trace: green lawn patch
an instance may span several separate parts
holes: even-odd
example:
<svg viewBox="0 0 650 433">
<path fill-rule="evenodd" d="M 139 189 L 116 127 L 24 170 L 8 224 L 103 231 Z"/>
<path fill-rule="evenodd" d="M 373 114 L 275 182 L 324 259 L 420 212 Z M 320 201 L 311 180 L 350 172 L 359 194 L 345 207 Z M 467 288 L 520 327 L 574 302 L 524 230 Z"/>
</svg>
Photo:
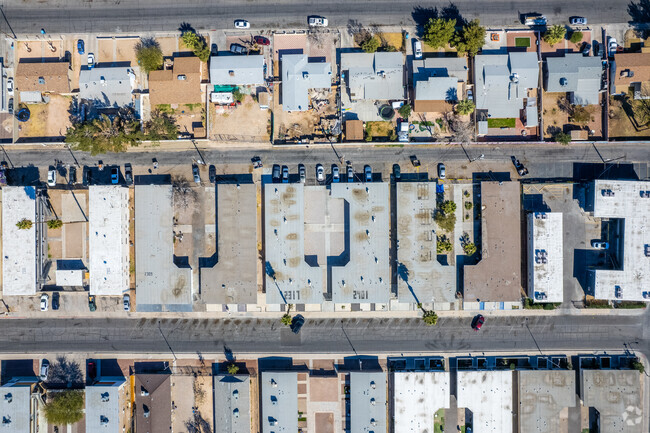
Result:
<svg viewBox="0 0 650 433">
<path fill-rule="evenodd" d="M 515 47 L 521 47 L 526 48 L 530 47 L 531 42 L 529 37 L 516 37 L 515 40 Z"/>
<path fill-rule="evenodd" d="M 444 420 L 444 416 L 445 410 L 441 409 L 436 412 L 436 413 L 434 417 L 434 433 L 443 433 L 445 424 Z"/>
<path fill-rule="evenodd" d="M 380 121 L 370 121 L 366 123 L 366 129 L 371 133 L 373 137 L 388 137 L 393 130 L 394 132 L 394 127 L 392 122 Z"/>
<path fill-rule="evenodd" d="M 488 121 L 488 127 L 491 128 L 515 128 L 516 124 L 516 119 L 514 118 L 489 118 Z"/>
</svg>

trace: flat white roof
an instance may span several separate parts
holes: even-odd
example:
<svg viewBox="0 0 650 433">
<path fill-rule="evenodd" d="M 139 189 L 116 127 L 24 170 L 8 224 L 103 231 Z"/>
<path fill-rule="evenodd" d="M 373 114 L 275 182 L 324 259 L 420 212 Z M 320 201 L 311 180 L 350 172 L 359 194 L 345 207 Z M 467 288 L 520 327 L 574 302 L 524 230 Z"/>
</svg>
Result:
<svg viewBox="0 0 650 433">
<path fill-rule="evenodd" d="M 305 260 L 305 215 L 304 186 L 299 182 L 289 184 L 266 184 L 264 192 L 265 232 L 266 280 L 266 303 L 271 304 L 322 304 L 325 281 L 321 267 L 312 267 Z M 270 276 L 271 269 L 276 281 Z"/>
<path fill-rule="evenodd" d="M 398 294 L 400 302 L 412 303 L 439 302 L 454 302 L 456 290 L 456 266 L 443 266 L 437 259 L 437 236 L 435 231 L 436 227 L 433 217 L 436 206 L 436 182 L 398 182 L 397 187 L 397 226 L 398 248 L 397 252 L 398 264 Z"/>
<path fill-rule="evenodd" d="M 3 433 L 26 433 L 30 431 L 31 405 L 31 383 L 23 386 L 18 386 L 12 385 L 0 387 L 0 417 L 2 424 L 0 424 L 0 431 Z"/>
<path fill-rule="evenodd" d="M 604 270 L 596 269 L 595 274 L 595 287 L 594 294 L 596 299 L 650 301 L 650 182 L 638 181 L 621 181 L 595 180 L 594 185 L 594 216 L 598 218 L 619 218 L 624 219 L 624 233 L 622 233 L 623 251 L 622 270 Z M 610 241 L 610 248 L 614 247 Z"/>
<path fill-rule="evenodd" d="M 563 236 L 562 213 L 556 212 L 536 212 L 528 214 L 528 264 L 529 296 L 536 302 L 549 302 L 554 303 L 563 301 Z"/>
<path fill-rule="evenodd" d="M 382 371 L 376 372 L 353 372 L 350 372 L 350 402 L 351 424 L 351 432 L 360 433 L 386 433 L 387 429 L 386 422 L 387 413 L 386 406 L 387 387 L 386 380 L 386 373 Z"/>
<path fill-rule="evenodd" d="M 642 431 L 643 419 L 643 404 L 641 384 L 641 374 L 636 370 L 591 370 L 581 369 L 581 395 L 584 407 L 594 407 L 600 413 L 600 431 L 611 433 L 630 433 Z"/>
<path fill-rule="evenodd" d="M 192 272 L 191 268 L 180 268 L 174 263 L 173 242 L 173 226 L 172 185 L 136 185 L 135 189 L 136 283 L 138 310 L 143 312 L 170 311 L 192 311 L 192 301 L 191 284 Z"/>
<path fill-rule="evenodd" d="M 389 228 L 390 211 L 389 202 L 389 184 L 382 182 L 375 183 L 331 183 L 331 198 L 344 198 L 349 205 L 349 262 L 343 266 L 332 267 L 332 301 L 336 303 L 388 303 L 390 298 Z"/>
<path fill-rule="evenodd" d="M 102 432 L 119 433 L 123 430 L 119 418 L 120 410 L 122 407 L 119 400 L 120 394 L 120 390 L 124 381 L 109 384 L 108 386 L 100 385 L 87 386 L 85 389 L 85 410 L 86 432 Z"/>
<path fill-rule="evenodd" d="M 297 372 L 283 371 L 266 371 L 262 373 L 262 401 L 261 405 L 262 413 L 262 433 L 294 433 L 298 431 L 298 417 Z"/>
<path fill-rule="evenodd" d="M 519 429 L 520 433 L 534 433 L 561 432 L 560 412 L 565 408 L 576 406 L 576 397 L 575 393 L 576 377 L 575 370 L 539 370 L 537 371 L 518 371 L 519 393 L 519 408 L 518 413 Z"/>
<path fill-rule="evenodd" d="M 477 433 L 513 433 L 513 371 L 457 371 L 457 408 L 466 408 L 472 411 L 473 417 L 473 430 Z"/>
<path fill-rule="evenodd" d="M 62 287 L 78 287 L 83 286 L 83 275 L 84 271 L 80 269 L 76 269 L 70 270 L 67 269 L 63 270 L 57 269 L 55 272 L 56 285 Z"/>
<path fill-rule="evenodd" d="M 439 409 L 450 408 L 450 372 L 430 372 L 393 372 L 393 379 L 394 417 L 395 433 L 407 433 L 434 432 L 434 415 Z"/>
<path fill-rule="evenodd" d="M 4 186 L 2 190 L 2 240 L 3 262 L 3 295 L 36 295 L 36 205 L 36 192 L 33 186 Z M 20 229 L 15 225 L 23 219 L 32 221 L 32 227 L 28 229 Z"/>
<path fill-rule="evenodd" d="M 129 270 L 130 264 L 129 257 L 129 192 L 127 188 L 117 185 L 90 185 L 89 190 L 89 257 L 90 295 L 111 295 L 118 296 L 129 290 Z"/>
</svg>

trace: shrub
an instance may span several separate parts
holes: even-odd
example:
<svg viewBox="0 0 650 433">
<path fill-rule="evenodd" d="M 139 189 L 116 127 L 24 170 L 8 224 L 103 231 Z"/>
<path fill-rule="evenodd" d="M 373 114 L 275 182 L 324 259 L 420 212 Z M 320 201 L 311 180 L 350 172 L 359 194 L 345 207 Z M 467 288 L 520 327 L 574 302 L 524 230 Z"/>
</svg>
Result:
<svg viewBox="0 0 650 433">
<path fill-rule="evenodd" d="M 581 41 L 583 37 L 583 33 L 578 31 L 573 31 L 575 32 L 572 32 L 569 41 L 575 44 Z"/>
<path fill-rule="evenodd" d="M 640 362 L 637 358 L 636 360 L 632 362 L 632 368 L 639 371 L 639 372 L 643 374 L 645 372 L 645 368 L 642 362 Z"/>
<path fill-rule="evenodd" d="M 238 102 L 242 102 L 245 96 L 239 89 L 240 88 L 238 88 L 233 91 L 233 98 Z"/>
<path fill-rule="evenodd" d="M 369 38 L 361 44 L 361 47 L 364 52 L 369 53 L 373 53 L 377 51 L 380 46 L 380 42 L 375 36 Z"/>
<path fill-rule="evenodd" d="M 413 108 L 409 105 L 411 104 L 403 104 L 398 111 L 401 117 L 406 119 L 410 116 L 412 109 Z"/>
<path fill-rule="evenodd" d="M 288 314 L 284 314 L 281 319 L 281 323 L 286 326 L 290 326 L 292 322 L 292 318 L 290 314 L 286 313 Z"/>
<path fill-rule="evenodd" d="M 443 202 L 440 208 L 445 215 L 453 214 L 456 210 L 457 207 L 455 202 L 450 200 L 446 200 L 448 201 Z"/>
<path fill-rule="evenodd" d="M 470 210 L 473 208 L 473 203 L 469 201 L 466 201 L 464 205 L 465 209 Z"/>
<path fill-rule="evenodd" d="M 555 141 L 564 145 L 568 145 L 571 141 L 571 137 L 570 135 L 563 132 L 559 132 L 553 137 Z"/>
<path fill-rule="evenodd" d="M 449 251 L 451 251 L 452 247 L 451 243 L 445 236 L 441 236 L 437 241 L 437 254 L 443 254 Z"/>
<path fill-rule="evenodd" d="M 463 249 L 466 255 L 469 256 L 475 254 L 477 249 L 475 244 L 471 242 L 467 242 L 463 247 Z"/>
</svg>

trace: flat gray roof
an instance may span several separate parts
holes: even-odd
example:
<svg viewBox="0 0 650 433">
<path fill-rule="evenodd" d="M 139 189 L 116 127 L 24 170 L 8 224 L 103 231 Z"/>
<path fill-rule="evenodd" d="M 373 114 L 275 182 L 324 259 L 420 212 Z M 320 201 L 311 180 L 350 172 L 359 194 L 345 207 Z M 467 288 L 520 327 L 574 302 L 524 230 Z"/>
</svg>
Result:
<svg viewBox="0 0 650 433">
<path fill-rule="evenodd" d="M 598 95 L 600 90 L 603 70 L 600 58 L 595 56 L 583 56 L 582 53 L 568 53 L 561 57 L 548 57 L 546 60 L 546 92 L 552 92 L 573 93 L 572 102 L 577 105 L 590 105 L 599 103 Z"/>
<path fill-rule="evenodd" d="M 613 270 L 595 269 L 595 286 L 594 291 L 596 299 L 650 301 L 650 242 L 650 182 L 638 181 L 621 181 L 595 180 L 594 185 L 594 218 L 617 218 L 624 219 L 623 250 L 622 270 Z M 619 297 L 615 297 L 618 291 Z"/>
<path fill-rule="evenodd" d="M 262 373 L 261 387 L 262 399 L 261 405 L 262 413 L 262 433 L 294 433 L 298 431 L 298 419 L 297 372 L 279 371 L 266 371 Z"/>
<path fill-rule="evenodd" d="M 122 406 L 120 403 L 120 389 L 125 382 L 123 380 L 85 387 L 85 419 L 87 432 L 104 432 L 118 433 L 122 431 L 122 426 L 119 421 L 119 416 Z"/>
<path fill-rule="evenodd" d="M 523 99 L 527 97 L 527 90 L 538 87 L 539 68 L 536 52 L 524 52 L 520 53 L 511 53 L 504 55 L 475 55 L 475 93 L 476 109 L 488 109 L 488 116 L 494 118 L 519 118 L 519 111 L 524 108 Z"/>
<path fill-rule="evenodd" d="M 2 232 L 3 272 L 2 282 L 4 295 L 36 295 L 36 269 L 37 265 L 36 250 L 36 191 L 34 187 L 28 186 L 4 186 L 2 190 Z M 24 219 L 32 221 L 32 227 L 28 229 L 20 229 L 15 225 Z"/>
<path fill-rule="evenodd" d="M 89 255 L 90 295 L 120 295 L 129 290 L 130 247 L 129 242 L 129 189 L 122 186 L 116 185 L 103 185 L 99 186 L 91 185 L 89 189 Z"/>
<path fill-rule="evenodd" d="M 128 67 L 95 67 L 91 69 L 82 69 L 79 74 L 79 95 L 80 99 L 94 101 L 97 108 L 118 108 L 124 106 L 131 105 L 133 102 L 132 92 L 135 87 L 135 75 L 132 68 Z"/>
<path fill-rule="evenodd" d="M 330 63 L 314 63 L 308 62 L 308 57 L 304 54 L 292 54 L 288 55 L 282 55 L 281 59 L 282 77 L 282 106 L 284 111 L 305 111 L 309 109 L 309 102 L 308 93 L 309 89 L 331 89 L 332 71 Z"/>
<path fill-rule="evenodd" d="M 393 372 L 394 424 L 396 433 L 411 433 L 434 432 L 434 415 L 439 409 L 450 408 L 450 372 L 435 372 L 427 371 L 425 372 Z"/>
<path fill-rule="evenodd" d="M 136 284 L 138 311 L 146 312 L 167 311 L 192 311 L 191 280 L 193 271 L 189 268 L 180 268 L 174 264 L 173 243 L 173 226 L 172 185 L 135 185 Z"/>
<path fill-rule="evenodd" d="M 425 80 L 414 82 L 415 90 L 415 100 L 429 100 L 455 102 L 459 100 L 458 91 L 458 86 L 459 80 L 454 77 L 431 77 Z"/>
<path fill-rule="evenodd" d="M 260 55 L 249 55 L 247 56 L 214 56 L 210 57 L 210 83 L 213 85 L 260 85 L 264 84 L 264 76 L 263 72 L 264 56 Z"/>
<path fill-rule="evenodd" d="M 0 425 L 0 430 L 4 433 L 25 433 L 30 432 L 31 406 L 31 383 L 23 385 L 7 385 L 0 387 L 0 417 L 3 421 Z"/>
<path fill-rule="evenodd" d="M 216 193 L 217 214 L 216 223 L 217 249 L 217 262 L 212 268 L 204 267 L 200 268 L 201 282 L 201 299 L 207 304 L 257 304 L 257 263 L 258 259 L 257 242 L 257 205 L 256 184 L 217 184 L 215 189 Z M 206 194 L 213 189 L 206 188 Z"/>
<path fill-rule="evenodd" d="M 214 397 L 214 431 L 222 433 L 234 433 L 249 432 L 251 428 L 250 399 L 250 380 L 249 375 L 216 375 L 213 377 Z"/>
<path fill-rule="evenodd" d="M 375 53 L 341 53 L 341 71 L 346 73 L 351 100 L 383 100 L 404 99 L 404 55 L 400 52 L 379 52 Z"/>
<path fill-rule="evenodd" d="M 528 232 L 528 286 L 529 296 L 536 302 L 548 302 L 552 303 L 563 302 L 563 239 L 562 212 L 534 212 L 529 214 L 527 218 Z"/>
<path fill-rule="evenodd" d="M 326 280 L 320 266 L 310 266 L 305 260 L 305 186 L 299 182 L 290 184 L 265 184 L 264 189 L 265 234 L 266 280 L 266 303 L 271 304 L 318 304 L 322 303 Z M 275 281 L 270 274 L 269 268 L 274 272 Z"/>
<path fill-rule="evenodd" d="M 518 419 L 520 433 L 532 433 L 561 432 L 560 413 L 564 408 L 576 407 L 576 372 L 572 370 L 541 370 L 537 371 L 518 371 L 519 390 L 518 395 L 519 402 Z"/>
<path fill-rule="evenodd" d="M 387 394 L 386 373 L 382 371 L 377 372 L 350 372 L 350 403 L 351 425 L 351 432 L 360 433 L 386 433 L 387 429 L 387 425 L 386 420 L 387 416 L 386 399 Z"/>
<path fill-rule="evenodd" d="M 436 225 L 433 219 L 433 215 L 436 208 L 436 182 L 397 182 L 397 235 L 399 246 L 397 251 L 398 267 L 398 293 L 399 301 L 407 303 L 450 302 L 455 302 L 456 286 L 456 266 L 443 266 L 437 259 L 437 244 Z"/>
<path fill-rule="evenodd" d="M 390 227 L 389 184 L 382 182 L 371 183 L 331 183 L 331 197 L 345 199 L 349 206 L 349 262 L 344 266 L 334 266 L 331 271 L 332 301 L 336 303 L 388 303 L 390 298 L 389 227 Z"/>
<path fill-rule="evenodd" d="M 457 371 L 457 408 L 466 408 L 471 410 L 473 414 L 473 430 L 482 433 L 513 433 L 513 371 Z"/>
<path fill-rule="evenodd" d="M 611 433 L 626 433 L 641 432 L 643 423 L 643 403 L 641 389 L 641 374 L 636 370 L 581 370 L 581 396 L 584 407 L 594 407 L 600 413 L 600 431 Z"/>
<path fill-rule="evenodd" d="M 426 80 L 430 77 L 454 77 L 463 82 L 467 82 L 468 78 L 468 72 L 467 57 L 435 57 L 412 61 L 413 73 L 414 82 L 419 81 Z"/>
</svg>

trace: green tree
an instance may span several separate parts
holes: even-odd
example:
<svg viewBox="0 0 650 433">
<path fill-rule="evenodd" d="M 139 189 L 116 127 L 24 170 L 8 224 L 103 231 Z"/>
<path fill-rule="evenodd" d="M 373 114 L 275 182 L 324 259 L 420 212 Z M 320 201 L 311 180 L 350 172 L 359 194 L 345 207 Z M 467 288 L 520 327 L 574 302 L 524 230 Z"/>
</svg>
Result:
<svg viewBox="0 0 650 433">
<path fill-rule="evenodd" d="M 437 241 L 437 254 L 443 254 L 449 251 L 451 251 L 452 247 L 452 245 L 450 241 L 445 237 L 447 236 L 441 236 Z"/>
<path fill-rule="evenodd" d="M 461 115 L 466 115 L 471 114 L 475 109 L 475 103 L 469 100 L 460 100 L 456 106 L 456 112 Z"/>
<path fill-rule="evenodd" d="M 190 48 L 193 52 L 200 60 L 204 62 L 208 60 L 210 56 L 210 50 L 205 41 L 204 38 L 192 31 L 184 31 L 181 36 L 181 40 L 186 47 Z"/>
<path fill-rule="evenodd" d="M 552 46 L 557 43 L 564 39 L 566 35 L 566 28 L 561 25 L 553 25 L 547 29 L 543 36 L 543 40 L 547 43 Z"/>
<path fill-rule="evenodd" d="M 479 20 L 475 19 L 468 23 L 458 32 L 454 36 L 452 40 L 452 45 L 456 48 L 459 53 L 466 53 L 471 56 L 475 56 L 485 43 L 486 32 L 485 28 L 481 26 Z"/>
<path fill-rule="evenodd" d="M 444 48 L 450 43 L 455 33 L 456 19 L 430 18 L 424 27 L 423 39 L 425 43 L 435 49 Z"/>
<path fill-rule="evenodd" d="M 570 135 L 563 132 L 559 132 L 554 135 L 554 139 L 555 141 L 564 145 L 568 145 L 571 141 L 571 137 Z"/>
<path fill-rule="evenodd" d="M 65 141 L 77 150 L 89 152 L 93 155 L 110 152 L 123 152 L 130 146 L 137 146 L 144 137 L 140 127 L 140 123 L 134 116 L 132 110 L 121 110 L 118 114 L 111 117 L 103 114 L 98 118 L 75 124 L 67 130 Z"/>
<path fill-rule="evenodd" d="M 47 221 L 47 225 L 49 229 L 57 229 L 62 227 L 63 223 L 60 219 L 54 219 L 56 220 L 51 220 Z"/>
<path fill-rule="evenodd" d="M 424 310 L 422 318 L 424 322 L 427 326 L 432 326 L 437 324 L 438 318 L 437 314 L 434 311 L 430 310 Z"/>
<path fill-rule="evenodd" d="M 398 111 L 401 117 L 405 119 L 408 119 L 412 111 L 412 106 L 411 108 L 410 104 L 405 104 L 401 106 Z"/>
<path fill-rule="evenodd" d="M 362 50 L 367 53 L 373 53 L 377 51 L 380 46 L 380 42 L 376 37 L 372 36 L 371 37 L 365 40 L 361 45 Z"/>
<path fill-rule="evenodd" d="M 470 210 L 473 208 L 473 203 L 469 201 L 466 201 L 464 205 L 465 209 Z"/>
<path fill-rule="evenodd" d="M 31 220 L 24 218 L 23 219 L 16 223 L 16 227 L 21 230 L 27 230 L 32 228 L 33 224 Z"/>
<path fill-rule="evenodd" d="M 236 101 L 241 103 L 243 100 L 245 95 L 241 92 L 239 88 L 236 88 L 233 92 L 233 97 Z"/>
<path fill-rule="evenodd" d="M 163 56 L 162 51 L 158 43 L 152 38 L 147 38 L 141 40 L 135 47 L 136 57 L 141 68 L 147 73 L 161 69 L 163 65 Z"/>
<path fill-rule="evenodd" d="M 471 242 L 469 242 L 464 244 L 463 249 L 466 255 L 469 256 L 470 256 L 477 252 L 476 251 L 477 249 L 475 244 Z"/>
<path fill-rule="evenodd" d="M 239 368 L 235 363 L 231 363 L 227 365 L 227 370 L 229 374 L 234 375 L 238 373 L 239 369 Z"/>
<path fill-rule="evenodd" d="M 290 326 L 292 322 L 292 316 L 289 314 L 287 313 L 283 315 L 281 319 L 281 323 L 286 326 Z"/>
<path fill-rule="evenodd" d="M 84 396 L 82 392 L 77 390 L 65 390 L 65 391 L 53 393 L 53 392 L 48 393 L 48 402 L 45 406 L 45 417 L 50 424 L 57 425 L 62 425 L 73 424 L 81 420 L 83 416 L 84 404 Z"/>
<path fill-rule="evenodd" d="M 178 138 L 178 126 L 170 114 L 155 109 L 151 114 L 151 119 L 143 125 L 143 128 L 145 133 L 144 138 L 152 141 L 167 140 L 173 140 Z"/>
<path fill-rule="evenodd" d="M 447 201 L 443 202 L 440 208 L 445 215 L 449 215 L 455 213 L 457 207 L 455 202 L 450 200 L 445 200 Z"/>
<path fill-rule="evenodd" d="M 581 41 L 583 37 L 583 33 L 579 31 L 575 31 L 573 32 L 572 32 L 569 40 L 571 41 L 569 42 L 576 44 Z"/>
<path fill-rule="evenodd" d="M 641 373 L 645 373 L 645 369 L 644 364 L 637 359 L 632 362 L 632 368 L 637 370 Z"/>
</svg>

